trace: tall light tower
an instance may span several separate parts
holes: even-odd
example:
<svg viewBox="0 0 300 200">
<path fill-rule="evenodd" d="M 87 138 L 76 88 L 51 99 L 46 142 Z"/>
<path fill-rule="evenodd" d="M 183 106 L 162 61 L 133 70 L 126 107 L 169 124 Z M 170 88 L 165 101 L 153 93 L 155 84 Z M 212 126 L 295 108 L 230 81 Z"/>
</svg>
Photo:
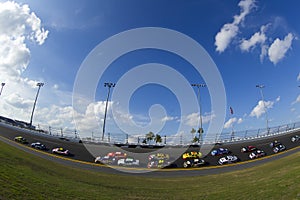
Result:
<svg viewBox="0 0 300 200">
<path fill-rule="evenodd" d="M 191 86 L 199 88 L 198 89 L 198 96 L 197 94 L 199 105 L 199 114 L 200 126 L 198 130 L 199 136 L 199 143 L 200 141 L 200 137 L 203 132 L 202 121 L 202 111 L 200 97 L 200 88 L 202 87 L 206 87 L 206 84 L 191 84 Z"/>
<path fill-rule="evenodd" d="M 262 89 L 266 86 L 262 85 L 256 85 L 256 87 L 260 89 L 261 96 L 263 103 L 264 108 L 266 117 L 266 123 L 267 133 L 269 133 L 268 117 L 267 110 L 264 99 L 263 90 Z"/>
<path fill-rule="evenodd" d="M 32 125 L 33 116 L 36 104 L 40 89 L 44 84 L 44 83 L 39 82 L 39 84 L 38 82 L 36 86 L 38 86 L 38 89 L 35 99 L 32 112 L 30 120 L 30 128 Z"/>
<path fill-rule="evenodd" d="M 1 82 L 1 86 L 0 95 L 1 96 L 3 89 L 3 88 L 5 85 L 4 81 L 2 84 Z"/>
<path fill-rule="evenodd" d="M 108 102 L 110 94 L 110 91 L 111 87 L 115 87 L 115 83 L 113 83 L 107 82 L 109 83 L 104 83 L 104 87 L 108 87 L 108 92 L 106 102 L 105 112 L 104 117 L 103 127 L 102 138 L 102 142 L 104 139 L 105 132 L 106 118 L 107 112 Z"/>
</svg>

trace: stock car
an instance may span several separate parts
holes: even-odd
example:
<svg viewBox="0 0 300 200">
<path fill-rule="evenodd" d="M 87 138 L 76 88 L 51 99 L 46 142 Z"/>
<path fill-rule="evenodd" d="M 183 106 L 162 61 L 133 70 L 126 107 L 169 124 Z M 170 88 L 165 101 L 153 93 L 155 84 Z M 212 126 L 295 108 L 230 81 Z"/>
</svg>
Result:
<svg viewBox="0 0 300 200">
<path fill-rule="evenodd" d="M 241 152 L 245 153 L 246 152 L 251 152 L 256 150 L 258 149 L 254 146 L 248 145 L 250 146 L 246 146 L 242 148 L 241 147 Z"/>
<path fill-rule="evenodd" d="M 166 159 L 159 159 L 157 160 L 153 160 L 148 162 L 147 167 L 148 168 L 164 168 L 169 166 L 170 165 L 172 164 L 170 162 L 165 160 Z"/>
<path fill-rule="evenodd" d="M 56 148 L 52 149 L 52 153 L 62 155 L 66 155 L 66 156 L 70 155 L 70 154 L 69 150 L 65 149 L 61 147 Z"/>
<path fill-rule="evenodd" d="M 270 147 L 273 148 L 282 144 L 278 141 L 276 140 L 270 143 Z"/>
<path fill-rule="evenodd" d="M 219 159 L 218 163 L 221 165 L 233 163 L 237 162 L 238 160 L 237 156 L 232 155 L 228 155 L 228 156 L 223 157 Z"/>
<path fill-rule="evenodd" d="M 184 161 L 183 166 L 185 168 L 195 167 L 199 167 L 205 164 L 205 161 L 203 159 L 199 159 L 197 158 L 195 159 L 191 159 Z"/>
<path fill-rule="evenodd" d="M 168 160 L 170 158 L 169 154 L 159 153 L 155 153 L 157 154 L 151 154 L 148 156 L 148 160 L 150 161 L 161 160 Z"/>
<path fill-rule="evenodd" d="M 27 144 L 28 143 L 26 139 L 27 138 L 25 138 L 21 136 L 18 136 L 14 138 L 14 141 L 24 144 Z"/>
<path fill-rule="evenodd" d="M 139 166 L 139 160 L 135 159 L 131 157 L 126 157 L 128 158 L 123 158 L 118 160 L 117 163 L 119 166 L 130 166 L 134 167 L 135 166 Z"/>
<path fill-rule="evenodd" d="M 127 154 L 122 152 L 111 152 L 106 155 L 107 156 L 113 158 L 115 158 L 117 160 L 122 159 L 127 157 Z"/>
<path fill-rule="evenodd" d="M 199 158 L 203 155 L 202 154 L 201 152 L 197 152 L 191 151 L 193 152 L 188 152 L 183 154 L 182 157 L 184 159 L 195 158 Z"/>
<path fill-rule="evenodd" d="M 282 144 L 279 145 L 274 148 L 273 147 L 273 152 L 276 153 L 280 152 L 285 150 L 287 148 Z"/>
<path fill-rule="evenodd" d="M 296 135 L 292 137 L 291 140 L 293 142 L 295 142 L 300 141 L 300 137 L 297 135 Z"/>
<path fill-rule="evenodd" d="M 229 150 L 225 148 L 219 148 L 217 149 L 212 151 L 211 154 L 212 156 L 216 156 L 220 155 L 229 154 Z"/>
<path fill-rule="evenodd" d="M 110 164 L 114 164 L 116 161 L 116 159 L 112 157 L 110 157 L 106 155 L 107 156 L 102 157 L 100 156 L 96 157 L 94 161 L 95 163 Z"/>
<path fill-rule="evenodd" d="M 31 147 L 41 150 L 46 150 L 46 146 L 43 144 L 39 142 L 33 142 L 35 143 L 31 143 Z"/>
<path fill-rule="evenodd" d="M 262 150 L 257 150 L 253 151 L 253 152 L 249 154 L 249 158 L 252 159 L 259 158 L 264 156 L 267 154 Z"/>
</svg>

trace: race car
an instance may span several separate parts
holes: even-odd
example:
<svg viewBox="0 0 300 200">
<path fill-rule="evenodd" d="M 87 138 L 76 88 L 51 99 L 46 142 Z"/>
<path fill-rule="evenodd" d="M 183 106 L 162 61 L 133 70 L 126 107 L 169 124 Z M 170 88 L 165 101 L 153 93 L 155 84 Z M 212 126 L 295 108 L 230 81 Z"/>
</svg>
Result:
<svg viewBox="0 0 300 200">
<path fill-rule="evenodd" d="M 228 156 L 223 157 L 219 159 L 218 163 L 221 165 L 233 163 L 238 161 L 238 160 L 237 156 L 232 155 L 228 155 Z"/>
<path fill-rule="evenodd" d="M 255 150 L 255 151 L 249 154 L 249 158 L 252 159 L 259 158 L 264 156 L 267 154 L 262 150 Z"/>
<path fill-rule="evenodd" d="M 147 167 L 148 168 L 164 168 L 169 166 L 170 165 L 172 164 L 164 159 L 160 159 L 158 160 L 153 160 L 148 162 Z"/>
<path fill-rule="evenodd" d="M 52 149 L 52 153 L 62 155 L 66 155 L 66 156 L 70 155 L 70 154 L 69 150 L 65 149 L 61 147 L 56 148 Z"/>
<path fill-rule="evenodd" d="M 21 136 L 18 136 L 14 138 L 14 141 L 24 144 L 27 144 L 28 143 L 26 139 L 25 138 Z"/>
<path fill-rule="evenodd" d="M 148 160 L 151 161 L 159 160 L 163 159 L 164 160 L 168 160 L 170 158 L 169 154 L 159 153 L 155 153 L 157 154 L 151 154 L 148 156 Z"/>
<path fill-rule="evenodd" d="M 273 147 L 273 152 L 276 153 L 280 152 L 285 150 L 287 148 L 282 144 L 279 145 L 274 148 Z"/>
<path fill-rule="evenodd" d="M 118 160 L 117 163 L 119 166 L 133 166 L 131 167 L 135 166 L 139 166 L 139 160 L 135 159 L 131 157 L 126 157 L 128 158 L 123 158 Z"/>
<path fill-rule="evenodd" d="M 203 155 L 202 154 L 201 152 L 197 152 L 191 151 L 193 152 L 188 152 L 183 154 L 182 157 L 183 159 L 194 158 L 199 158 Z"/>
<path fill-rule="evenodd" d="M 273 148 L 282 144 L 278 141 L 276 140 L 270 143 L 270 147 Z"/>
<path fill-rule="evenodd" d="M 194 159 L 189 159 L 185 161 L 184 160 L 183 167 L 186 168 L 195 167 L 199 167 L 205 164 L 205 161 L 203 159 L 199 159 L 198 158 Z"/>
<path fill-rule="evenodd" d="M 229 150 L 225 148 L 219 148 L 217 149 L 212 151 L 211 154 L 212 156 L 216 156 L 220 155 L 229 154 Z"/>
<path fill-rule="evenodd" d="M 292 137 L 291 140 L 293 142 L 295 142 L 300 141 L 300 137 L 297 135 L 296 135 Z"/>
<path fill-rule="evenodd" d="M 31 143 L 31 147 L 41 150 L 46 150 L 46 146 L 43 144 L 39 142 L 34 142 L 36 143 Z"/>
<path fill-rule="evenodd" d="M 100 156 L 96 157 L 94 161 L 95 163 L 110 164 L 116 164 L 117 160 L 115 158 L 105 155 L 107 156 L 102 157 Z"/>
<path fill-rule="evenodd" d="M 248 145 L 250 146 L 246 146 L 242 148 L 241 147 L 241 152 L 245 153 L 246 152 L 251 152 L 256 150 L 258 149 L 254 146 Z"/>
<path fill-rule="evenodd" d="M 111 152 L 106 155 L 107 156 L 113 158 L 115 158 L 117 160 L 122 159 L 127 157 L 127 154 L 122 152 Z"/>
</svg>

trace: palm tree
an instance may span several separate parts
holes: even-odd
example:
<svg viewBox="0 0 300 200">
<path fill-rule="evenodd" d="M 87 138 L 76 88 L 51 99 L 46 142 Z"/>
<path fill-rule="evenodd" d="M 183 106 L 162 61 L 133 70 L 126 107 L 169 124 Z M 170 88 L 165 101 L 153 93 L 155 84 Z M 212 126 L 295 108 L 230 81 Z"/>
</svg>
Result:
<svg viewBox="0 0 300 200">
<path fill-rule="evenodd" d="M 158 134 L 156 134 L 154 139 L 156 143 L 161 143 L 162 141 L 162 139 L 160 135 Z"/>
<path fill-rule="evenodd" d="M 150 131 L 150 132 L 146 134 L 146 139 L 147 141 L 151 141 L 155 138 L 155 134 L 154 133 Z"/>
</svg>

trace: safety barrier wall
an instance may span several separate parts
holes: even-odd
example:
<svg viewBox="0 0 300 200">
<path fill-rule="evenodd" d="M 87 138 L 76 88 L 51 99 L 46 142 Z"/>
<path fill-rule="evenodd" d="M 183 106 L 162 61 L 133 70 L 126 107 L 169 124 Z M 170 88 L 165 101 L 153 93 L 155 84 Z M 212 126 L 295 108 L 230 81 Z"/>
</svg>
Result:
<svg viewBox="0 0 300 200">
<path fill-rule="evenodd" d="M 79 133 L 76 129 L 73 130 L 65 128 L 61 128 L 44 125 L 38 125 L 34 130 L 22 127 L 18 125 L 6 122 L 7 121 L 0 120 L 1 125 L 11 126 L 16 129 L 26 131 L 35 134 L 44 134 L 45 136 L 52 137 L 65 138 L 70 140 L 79 141 L 101 143 L 109 143 L 116 144 L 114 143 L 126 144 L 160 145 L 179 145 L 200 144 L 198 143 L 204 144 L 223 143 L 236 142 L 248 140 L 255 140 L 280 134 L 283 134 L 293 132 L 300 131 L 300 122 L 297 122 L 268 128 L 229 132 L 223 132 L 220 134 L 208 134 L 204 133 L 201 137 L 200 141 L 193 143 L 191 139 L 195 136 L 200 136 L 197 133 L 193 135 L 191 133 L 185 134 L 169 135 L 165 135 L 161 134 L 161 142 L 156 143 L 155 139 L 147 141 L 144 135 L 130 135 L 123 133 L 113 133 L 109 132 L 104 135 L 104 139 L 102 141 L 102 133 L 98 132 L 90 133 L 91 134 L 83 133 Z M 146 144 L 142 142 L 146 140 Z"/>
</svg>

